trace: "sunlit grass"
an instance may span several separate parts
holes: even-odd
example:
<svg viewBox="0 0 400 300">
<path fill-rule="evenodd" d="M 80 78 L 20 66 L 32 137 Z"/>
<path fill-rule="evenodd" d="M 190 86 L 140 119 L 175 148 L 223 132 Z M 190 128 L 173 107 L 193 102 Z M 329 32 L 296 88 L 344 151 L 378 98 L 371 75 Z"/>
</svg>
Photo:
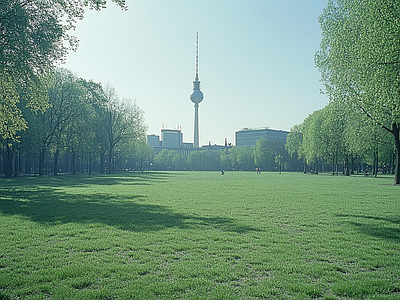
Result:
<svg viewBox="0 0 400 300">
<path fill-rule="evenodd" d="M 229 172 L 222 176 L 217 172 L 150 172 L 98 177 L 20 178 L 0 181 L 0 299 L 227 299 L 254 299 L 261 298 L 284 299 L 296 298 L 347 299 L 400 299 L 400 188 L 391 185 L 393 178 L 337 177 L 322 175 Z"/>
</svg>

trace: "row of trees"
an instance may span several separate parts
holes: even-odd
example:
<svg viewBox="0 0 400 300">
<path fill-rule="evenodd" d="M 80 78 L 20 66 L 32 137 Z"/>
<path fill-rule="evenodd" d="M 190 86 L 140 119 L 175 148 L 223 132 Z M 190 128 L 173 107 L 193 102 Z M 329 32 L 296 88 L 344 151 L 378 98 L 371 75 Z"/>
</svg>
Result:
<svg viewBox="0 0 400 300">
<path fill-rule="evenodd" d="M 74 78 L 65 71 L 55 70 L 56 65 L 64 60 L 68 51 L 77 49 L 77 39 L 69 33 L 74 28 L 77 20 L 82 19 L 86 7 L 92 9 L 99 10 L 105 7 L 106 1 L 102 0 L 75 1 L 63 0 L 5 0 L 0 3 L 0 137 L 2 156 L 1 162 L 6 176 L 11 175 L 14 158 L 21 156 L 21 152 L 26 153 L 33 151 L 39 151 L 39 173 L 43 172 L 46 152 L 52 152 L 56 161 L 65 148 L 66 135 L 71 135 L 72 143 L 77 144 L 78 135 L 74 132 L 67 133 L 65 129 L 82 126 L 71 120 L 84 118 L 83 115 L 91 113 L 87 111 L 87 105 L 82 105 L 82 110 L 78 112 L 75 107 L 83 103 L 99 91 L 95 84 Z M 127 9 L 124 0 L 112 0 L 123 9 Z M 67 102 L 72 106 L 68 108 Z M 57 111 L 57 107 L 63 112 Z M 110 153 L 114 150 L 108 149 Z"/>
<path fill-rule="evenodd" d="M 285 144 L 272 140 L 261 139 L 252 147 L 232 147 L 221 150 L 209 150 L 193 151 L 186 155 L 173 150 L 163 150 L 155 156 L 150 148 L 144 160 L 150 164 L 149 170 L 194 170 L 207 171 L 222 170 L 253 171 L 258 168 L 264 171 L 299 171 L 316 173 L 321 172 L 330 172 L 334 175 L 340 172 L 346 175 L 369 172 L 377 177 L 378 171 L 394 174 L 395 166 L 395 149 L 394 144 L 389 133 L 374 123 L 366 116 L 355 112 L 334 101 L 322 109 L 315 111 L 306 118 L 302 124 L 294 126 L 288 136 Z"/>
<path fill-rule="evenodd" d="M 47 74 L 42 80 L 45 84 L 48 97 L 46 110 L 34 110 L 23 96 L 19 97 L 20 101 L 17 106 L 22 112 L 26 126 L 18 138 L 10 136 L 3 138 L 3 165 L 4 173 L 8 177 L 15 173 L 37 173 L 42 176 L 50 171 L 56 176 L 59 172 L 76 172 L 78 159 L 81 170 L 84 166 L 88 172 L 92 172 L 93 162 L 96 171 L 113 173 L 117 168 L 132 168 L 137 167 L 138 162 L 132 159 L 146 146 L 145 136 L 146 128 L 143 121 L 143 113 L 136 103 L 130 99 L 120 98 L 113 87 L 109 84 L 104 87 L 97 83 L 79 78 L 66 69 L 55 69 Z"/>
<path fill-rule="evenodd" d="M 360 138 L 342 148 L 344 153 L 352 153 L 355 149 L 363 146 L 356 143 L 369 144 L 369 140 L 373 140 L 376 156 L 381 150 L 375 148 L 390 148 L 393 144 L 396 151 L 394 184 L 400 184 L 400 39 L 400 7 L 397 0 L 378 1 L 372 0 L 357 1 L 351 0 L 328 0 L 328 6 L 320 17 L 322 36 L 320 51 L 316 54 L 315 62 L 321 74 L 322 81 L 325 87 L 326 93 L 333 104 L 328 109 L 352 111 L 349 113 L 345 113 L 339 121 L 346 122 L 352 119 L 360 120 L 359 124 L 353 125 L 353 134 Z M 363 137 L 361 123 L 371 128 L 370 134 Z M 376 127 L 383 128 L 391 138 L 392 142 L 386 142 L 387 138 Z M 306 121 L 304 127 L 308 126 Z"/>
<path fill-rule="evenodd" d="M 253 171 L 257 168 L 266 171 L 278 171 L 282 170 L 301 171 L 302 166 L 301 162 L 295 157 L 290 157 L 285 149 L 284 144 L 274 140 L 268 141 L 262 138 L 252 147 L 232 147 L 220 150 L 209 150 L 191 151 L 188 155 L 179 153 L 178 151 L 164 149 L 153 158 L 150 154 L 150 161 L 152 161 L 152 169 L 157 170 L 187 170 L 210 171 L 220 170 L 228 171 L 232 170 L 241 171 Z"/>
<path fill-rule="evenodd" d="M 394 143 L 389 133 L 375 123 L 365 115 L 350 109 L 342 103 L 338 102 L 332 102 L 325 107 L 312 113 L 299 125 L 293 127 L 287 138 L 286 148 L 290 155 L 299 157 L 304 163 L 304 168 L 310 165 L 313 171 L 317 173 L 322 170 L 331 170 L 333 174 L 338 173 L 339 166 L 343 166 L 341 169 L 345 176 L 355 172 L 367 171 L 368 166 L 372 166 L 370 172 L 376 176 L 379 170 L 386 172 L 394 173 L 395 151 Z"/>
</svg>

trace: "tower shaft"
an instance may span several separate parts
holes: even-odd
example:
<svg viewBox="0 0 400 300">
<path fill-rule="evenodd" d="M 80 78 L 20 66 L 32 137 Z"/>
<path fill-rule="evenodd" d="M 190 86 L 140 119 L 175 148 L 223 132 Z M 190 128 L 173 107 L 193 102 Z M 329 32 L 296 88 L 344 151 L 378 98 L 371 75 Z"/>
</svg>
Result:
<svg viewBox="0 0 400 300">
<path fill-rule="evenodd" d="M 194 142 L 193 147 L 198 148 L 199 146 L 199 125 L 198 114 L 198 110 L 199 106 L 198 103 L 195 103 L 194 107 L 195 107 L 194 125 Z"/>
</svg>

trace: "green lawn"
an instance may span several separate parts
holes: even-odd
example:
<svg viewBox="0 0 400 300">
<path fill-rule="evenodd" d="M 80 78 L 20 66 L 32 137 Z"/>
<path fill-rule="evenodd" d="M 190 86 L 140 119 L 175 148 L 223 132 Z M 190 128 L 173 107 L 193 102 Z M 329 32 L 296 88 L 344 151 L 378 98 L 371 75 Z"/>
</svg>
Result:
<svg viewBox="0 0 400 300">
<path fill-rule="evenodd" d="M 264 173 L 227 172 L 223 177 L 220 172 L 150 172 L 97 177 L 65 177 L 0 179 L 0 299 L 269 299 L 305 299 L 309 298 L 332 299 L 400 299 L 400 187 L 392 185 L 393 178 L 346 177 L 342 176 Z"/>
</svg>

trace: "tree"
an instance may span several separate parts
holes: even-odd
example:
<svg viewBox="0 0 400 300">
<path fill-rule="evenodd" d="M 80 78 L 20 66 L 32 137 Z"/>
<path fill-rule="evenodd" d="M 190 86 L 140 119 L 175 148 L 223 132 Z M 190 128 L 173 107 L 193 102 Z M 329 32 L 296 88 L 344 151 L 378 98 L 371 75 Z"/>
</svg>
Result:
<svg viewBox="0 0 400 300">
<path fill-rule="evenodd" d="M 72 143 L 77 143 L 76 138 L 79 134 L 77 132 L 84 119 L 86 103 L 84 96 L 84 91 L 77 78 L 70 71 L 63 69 L 57 69 L 49 74 L 48 79 L 48 93 L 50 108 L 43 112 L 39 111 L 36 115 L 37 120 L 35 123 L 39 128 L 40 153 L 39 156 L 39 175 L 44 175 L 45 165 L 45 156 L 50 150 L 54 157 L 54 165 L 53 170 L 55 175 L 57 175 L 58 165 L 58 159 L 60 152 L 68 143 L 71 149 Z"/>
<path fill-rule="evenodd" d="M 278 167 L 279 174 L 281 174 L 282 166 L 282 161 L 284 157 L 280 154 L 275 157 L 275 162 L 277 163 L 279 168 Z"/>
<path fill-rule="evenodd" d="M 388 132 L 378 125 L 365 115 L 357 114 L 353 113 L 349 119 L 344 133 L 346 146 L 353 155 L 365 159 L 369 164 L 373 166 L 373 173 L 377 178 L 377 173 L 380 157 L 385 158 L 391 163 L 391 154 L 393 154 L 394 146 L 389 132 Z"/>
<path fill-rule="evenodd" d="M 348 120 L 347 119 L 348 114 L 346 109 L 339 102 L 332 102 L 322 109 L 322 122 L 320 125 L 320 130 L 318 131 L 319 139 L 321 142 L 321 156 L 332 162 L 332 172 L 334 176 L 335 162 L 336 164 L 336 171 L 338 174 L 338 164 L 341 159 L 345 159 L 345 175 L 350 176 L 349 165 L 349 152 L 344 141 L 343 133 Z"/>
<path fill-rule="evenodd" d="M 0 127 L 4 126 L 5 118 L 8 123 L 19 124 L 16 128 L 20 130 L 25 129 L 23 125 L 24 120 L 20 110 L 15 109 L 15 96 L 10 97 L 11 94 L 25 97 L 28 101 L 29 106 L 35 110 L 47 108 L 46 88 L 42 81 L 43 75 L 52 70 L 56 64 L 64 60 L 69 50 L 75 50 L 77 46 L 77 39 L 69 34 L 69 30 L 75 28 L 76 21 L 83 18 L 86 7 L 98 10 L 105 8 L 106 1 L 102 0 L 2 0 L 0 4 L 0 85 L 7 86 L 7 97 L 3 97 L 1 104 L 9 109 L 0 109 Z M 123 9 L 127 9 L 124 0 L 112 0 Z M 14 129 L 8 132 L 13 134 L 13 139 L 17 134 Z"/>
<path fill-rule="evenodd" d="M 306 173 L 306 162 L 301 152 L 301 147 L 303 140 L 303 134 L 301 131 L 301 125 L 296 125 L 291 128 L 291 129 L 287 137 L 285 148 L 292 159 L 294 155 L 295 156 L 299 159 L 303 159 L 303 172 Z"/>
<path fill-rule="evenodd" d="M 265 138 L 258 140 L 255 145 L 254 145 L 252 154 L 254 158 L 254 162 L 258 167 L 267 171 L 268 169 L 269 153 L 270 155 L 269 150 L 270 150 L 267 144 L 267 142 Z"/>
<path fill-rule="evenodd" d="M 53 68 L 55 64 L 64 59 L 68 51 L 76 49 L 77 45 L 77 39 L 70 34 L 69 30 L 75 28 L 76 21 L 83 19 L 84 15 L 85 7 L 92 9 L 99 10 L 105 7 L 107 1 L 101 0 L 80 0 L 76 1 L 66 0 L 2 0 L 0 7 L 0 69 L 14 75 L 34 76 L 48 70 Z M 123 9 L 127 9 L 124 0 L 112 0 Z"/>
<path fill-rule="evenodd" d="M 107 169 L 109 173 L 113 173 L 115 171 L 114 164 L 116 146 L 121 144 L 131 139 L 136 139 L 144 136 L 146 129 L 143 118 L 143 112 L 136 103 L 130 99 L 119 99 L 115 90 L 111 85 L 107 85 L 104 91 L 106 101 L 104 104 L 105 114 L 102 116 L 104 117 L 105 133 L 107 137 L 107 144 L 108 158 Z"/>
<path fill-rule="evenodd" d="M 231 157 L 230 153 L 228 149 L 223 149 L 220 151 L 220 155 L 222 170 L 232 170 L 232 164 Z"/>
<path fill-rule="evenodd" d="M 318 173 L 318 163 L 322 156 L 322 144 L 320 131 L 323 120 L 322 110 L 316 110 L 306 118 L 303 122 L 301 126 L 301 131 L 303 135 L 303 140 L 300 148 L 300 152 L 302 156 L 306 160 L 308 164 L 314 164 L 314 169 L 317 175 Z"/>
<path fill-rule="evenodd" d="M 26 121 L 22 117 L 22 113 L 18 106 L 19 100 L 19 96 L 16 90 L 15 85 L 10 76 L 4 72 L 0 72 L 0 137 L 2 138 L 5 149 L 5 158 L 4 171 L 6 177 L 11 177 L 12 173 L 12 144 L 15 142 L 18 132 L 26 129 L 27 127 Z"/>
<path fill-rule="evenodd" d="M 396 150 L 396 167 L 394 183 L 400 185 L 400 76 L 400 25 L 400 8 L 397 1 L 393 0 L 383 1 L 367 0 L 363 1 L 343 0 L 330 0 L 320 19 L 322 34 L 321 46 L 320 51 L 316 53 L 315 61 L 318 68 L 327 93 L 331 101 L 342 101 L 367 116 L 374 122 L 390 133 L 393 137 Z"/>
<path fill-rule="evenodd" d="M 253 150 L 252 147 L 235 147 L 238 148 L 238 149 L 236 158 L 239 165 L 240 170 L 247 171 L 254 170 L 254 157 L 253 159 L 252 154 Z"/>
</svg>

